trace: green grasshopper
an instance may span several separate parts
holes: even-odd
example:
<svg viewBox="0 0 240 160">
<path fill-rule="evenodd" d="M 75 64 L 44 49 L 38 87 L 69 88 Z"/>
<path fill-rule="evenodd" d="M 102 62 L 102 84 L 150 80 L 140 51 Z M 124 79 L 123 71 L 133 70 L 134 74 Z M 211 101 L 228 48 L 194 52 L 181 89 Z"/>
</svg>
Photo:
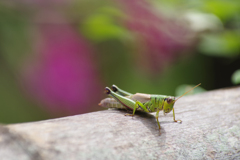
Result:
<svg viewBox="0 0 240 160">
<path fill-rule="evenodd" d="M 124 114 L 130 116 L 134 116 L 136 110 L 138 110 L 146 112 L 156 112 L 156 118 L 158 125 L 160 131 L 161 128 L 158 119 L 160 110 L 163 110 L 164 115 L 169 112 L 173 111 L 173 118 L 174 122 L 183 122 L 180 120 L 176 120 L 175 117 L 174 107 L 173 107 L 176 101 L 192 90 L 202 84 L 200 83 L 188 91 L 186 92 L 181 96 L 176 99 L 176 98 L 172 96 L 162 95 L 155 95 L 139 93 L 133 94 L 127 92 L 119 88 L 115 85 L 112 85 L 112 90 L 106 86 L 105 91 L 108 95 L 113 98 L 106 98 L 102 100 L 99 104 L 100 106 L 110 108 L 128 109 L 133 110 L 133 114 Z"/>
</svg>

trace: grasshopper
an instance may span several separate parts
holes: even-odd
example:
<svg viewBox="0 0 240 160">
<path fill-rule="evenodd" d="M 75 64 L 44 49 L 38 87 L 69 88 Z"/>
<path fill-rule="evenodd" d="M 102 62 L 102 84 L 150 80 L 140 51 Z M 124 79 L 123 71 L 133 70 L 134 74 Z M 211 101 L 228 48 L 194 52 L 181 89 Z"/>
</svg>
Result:
<svg viewBox="0 0 240 160">
<path fill-rule="evenodd" d="M 162 95 L 156 95 L 139 93 L 133 94 L 127 92 L 119 88 L 115 85 L 112 85 L 112 90 L 108 87 L 105 88 L 105 93 L 109 95 L 109 96 L 113 98 L 106 98 L 102 100 L 99 104 L 100 106 L 110 108 L 128 109 L 133 110 L 132 114 L 126 114 L 124 115 L 130 116 L 134 116 L 136 110 L 138 110 L 146 112 L 156 112 L 156 118 L 159 129 L 160 130 L 161 129 L 158 118 L 159 117 L 159 113 L 162 109 L 165 116 L 169 112 L 173 111 L 173 121 L 176 122 L 183 122 L 180 120 L 176 120 L 175 118 L 174 105 L 176 101 L 192 90 L 202 84 L 200 83 L 194 87 L 180 96 L 181 97 L 176 98 L 172 96 Z"/>
</svg>

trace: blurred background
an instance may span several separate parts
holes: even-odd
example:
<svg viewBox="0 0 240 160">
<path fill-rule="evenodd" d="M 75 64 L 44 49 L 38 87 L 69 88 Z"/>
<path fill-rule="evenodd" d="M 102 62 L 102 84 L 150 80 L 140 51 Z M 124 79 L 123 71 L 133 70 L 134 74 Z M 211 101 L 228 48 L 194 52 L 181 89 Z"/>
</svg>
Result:
<svg viewBox="0 0 240 160">
<path fill-rule="evenodd" d="M 104 90 L 105 86 L 117 85 L 121 88 L 132 93 L 136 92 L 179 96 L 191 87 L 201 82 L 201 87 L 196 88 L 193 92 L 200 92 L 237 85 L 240 81 L 240 0 L 188 0 L 182 1 L 172 0 L 48 0 L 1 0 L 0 6 L 0 123 L 15 123 L 40 120 L 97 111 L 104 109 L 96 105 L 105 97 Z"/>
</svg>

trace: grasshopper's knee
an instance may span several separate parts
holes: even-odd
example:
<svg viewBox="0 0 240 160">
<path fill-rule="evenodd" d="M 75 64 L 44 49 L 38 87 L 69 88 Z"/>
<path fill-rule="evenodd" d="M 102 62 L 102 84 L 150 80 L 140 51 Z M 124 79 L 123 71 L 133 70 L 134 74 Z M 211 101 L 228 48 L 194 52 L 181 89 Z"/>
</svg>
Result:
<svg viewBox="0 0 240 160">
<path fill-rule="evenodd" d="M 107 94 L 111 94 L 111 91 L 109 87 L 106 87 L 105 90 L 106 95 Z"/>
<path fill-rule="evenodd" d="M 118 91 L 118 87 L 116 85 L 112 85 L 112 87 L 111 87 L 114 92 L 117 92 Z"/>
</svg>

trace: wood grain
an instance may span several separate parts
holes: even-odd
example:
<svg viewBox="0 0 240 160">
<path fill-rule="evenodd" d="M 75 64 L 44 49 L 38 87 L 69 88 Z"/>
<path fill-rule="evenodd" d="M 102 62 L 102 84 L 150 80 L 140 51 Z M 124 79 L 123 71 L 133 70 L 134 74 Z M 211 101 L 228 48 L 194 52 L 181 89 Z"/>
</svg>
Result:
<svg viewBox="0 0 240 160">
<path fill-rule="evenodd" d="M 124 116 L 125 110 L 108 110 L 50 120 L 35 122 L 0 126 L 0 155 L 1 159 L 16 159 L 20 160 L 24 159 L 37 159 L 35 160 L 48 159 L 62 160 L 69 159 L 77 160 L 87 159 L 110 160 L 115 159 L 119 160 L 124 159 L 240 159 L 240 87 L 235 88 L 221 89 L 192 96 L 186 96 L 179 100 L 175 105 L 176 119 L 181 119 L 184 123 L 174 123 L 172 119 L 172 112 L 166 116 L 160 115 L 159 119 L 161 126 L 161 135 L 160 135 L 155 117 L 155 113 L 150 114 L 139 112 L 133 117 Z"/>
</svg>

